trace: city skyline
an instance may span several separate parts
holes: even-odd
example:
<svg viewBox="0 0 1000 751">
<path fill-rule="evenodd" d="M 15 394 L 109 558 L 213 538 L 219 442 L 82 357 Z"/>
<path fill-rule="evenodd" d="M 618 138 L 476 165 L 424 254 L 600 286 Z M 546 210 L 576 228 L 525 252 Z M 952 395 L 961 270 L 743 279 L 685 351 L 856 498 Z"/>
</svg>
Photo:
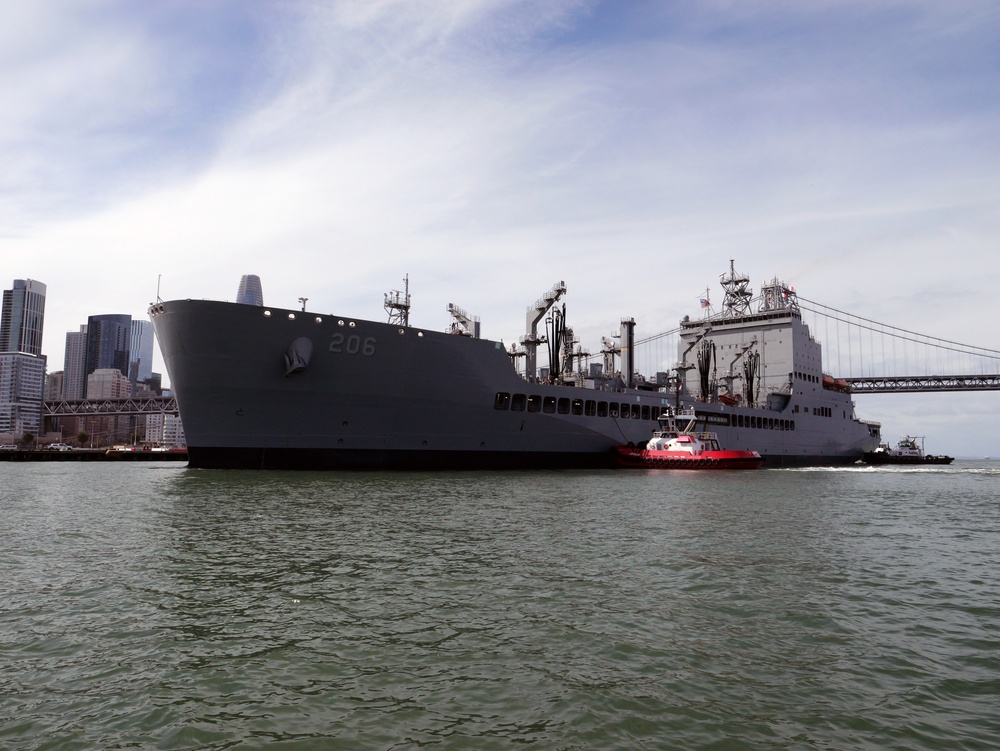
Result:
<svg viewBox="0 0 1000 751">
<path fill-rule="evenodd" d="M 168 443 L 183 440 L 183 428 L 177 419 L 161 415 L 149 422 L 146 415 L 69 415 L 51 419 L 44 416 L 43 401 L 59 401 L 65 399 L 113 399 L 160 392 L 160 374 L 152 371 L 154 332 L 151 322 L 133 319 L 129 314 L 93 314 L 75 331 L 67 332 L 63 370 L 49 370 L 47 356 L 40 351 L 45 327 L 47 284 L 33 279 L 14 279 L 9 289 L 4 289 L 0 309 L 0 435 L 4 444 L 23 441 L 26 436 L 35 436 L 35 440 L 51 433 L 72 441 L 81 432 L 100 437 L 101 445 L 138 440 L 160 443 L 169 435 Z"/>
</svg>

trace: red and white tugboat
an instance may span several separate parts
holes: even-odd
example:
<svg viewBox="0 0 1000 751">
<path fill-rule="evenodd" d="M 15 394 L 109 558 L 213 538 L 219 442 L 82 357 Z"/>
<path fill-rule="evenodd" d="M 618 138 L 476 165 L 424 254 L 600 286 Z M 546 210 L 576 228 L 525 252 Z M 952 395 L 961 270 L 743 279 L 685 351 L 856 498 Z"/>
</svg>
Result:
<svg viewBox="0 0 1000 751">
<path fill-rule="evenodd" d="M 750 450 L 721 450 L 715 432 L 698 432 L 693 430 L 696 418 L 694 412 L 682 412 L 678 414 L 667 412 L 659 418 L 660 429 L 653 432 L 653 436 L 644 447 L 616 446 L 616 459 L 619 465 L 626 467 L 676 469 L 757 469 L 763 465 L 764 459 L 758 452 Z M 678 427 L 678 420 L 686 422 L 684 429 Z"/>
</svg>

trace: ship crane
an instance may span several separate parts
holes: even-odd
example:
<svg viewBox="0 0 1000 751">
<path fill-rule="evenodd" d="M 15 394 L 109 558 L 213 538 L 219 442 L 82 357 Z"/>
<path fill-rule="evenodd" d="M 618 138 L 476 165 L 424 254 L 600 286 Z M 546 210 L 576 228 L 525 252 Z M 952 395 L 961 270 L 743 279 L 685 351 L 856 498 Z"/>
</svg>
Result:
<svg viewBox="0 0 1000 751">
<path fill-rule="evenodd" d="M 688 362 L 687 358 L 692 349 L 700 344 L 704 339 L 712 330 L 712 325 L 704 324 L 701 330 L 681 354 L 680 361 L 676 364 L 674 369 L 677 373 L 678 395 L 687 386 L 687 371 L 695 368 L 697 365 Z"/>
<path fill-rule="evenodd" d="M 567 327 L 564 334 L 562 359 L 563 363 L 561 381 L 565 383 L 575 383 L 578 378 L 581 383 L 585 378 L 584 365 L 585 359 L 590 358 L 590 351 L 583 349 L 572 328 Z"/>
<path fill-rule="evenodd" d="M 603 373 L 605 377 L 610 378 L 615 375 L 615 355 L 620 353 L 620 346 L 608 337 L 602 337 Z"/>
<path fill-rule="evenodd" d="M 733 383 L 734 380 L 743 376 L 734 373 L 734 367 L 739 360 L 751 349 L 757 344 L 757 339 L 753 338 L 750 343 L 744 346 L 729 362 L 727 375 L 722 378 L 725 385 L 727 394 L 732 397 L 739 398 L 739 394 L 734 390 Z"/>
<path fill-rule="evenodd" d="M 534 381 L 537 376 L 537 347 L 546 340 L 537 335 L 537 326 L 549 310 L 566 291 L 565 281 L 559 281 L 547 292 L 535 302 L 534 306 L 528 308 L 526 316 L 526 333 L 520 340 L 525 350 L 525 376 L 527 380 Z"/>
<path fill-rule="evenodd" d="M 472 317 L 463 309 L 457 306 L 452 303 L 448 303 L 447 310 L 454 320 L 449 329 L 449 333 L 454 334 L 468 336 L 478 339 L 480 338 L 480 320 L 479 316 Z"/>
</svg>

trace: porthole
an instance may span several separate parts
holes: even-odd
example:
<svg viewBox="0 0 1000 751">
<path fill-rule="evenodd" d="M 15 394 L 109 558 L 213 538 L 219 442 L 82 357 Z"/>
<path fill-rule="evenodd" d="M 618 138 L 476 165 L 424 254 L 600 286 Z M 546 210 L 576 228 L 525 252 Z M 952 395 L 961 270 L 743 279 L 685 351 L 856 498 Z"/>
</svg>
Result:
<svg viewBox="0 0 1000 751">
<path fill-rule="evenodd" d="M 338 326 L 342 326 L 341 327 L 345 325 L 345 322 L 342 320 L 338 320 Z"/>
<path fill-rule="evenodd" d="M 318 316 L 314 318 L 315 322 L 315 323 L 319 324 L 323 322 L 321 321 L 324 320 L 320 317 Z"/>
<path fill-rule="evenodd" d="M 424 335 L 425 334 L 421 331 L 417 333 L 418 338 L 422 338 Z"/>
<path fill-rule="evenodd" d="M 355 327 L 356 327 L 356 322 L 352 321 L 350 322 L 349 322 L 348 326 L 352 328 Z"/>
<path fill-rule="evenodd" d="M 267 310 L 266 310 L 262 312 L 265 317 L 270 317 L 271 315 L 271 311 Z"/>
<path fill-rule="evenodd" d="M 288 315 L 288 319 L 291 320 L 295 320 L 296 317 L 294 313 L 289 313 Z"/>
</svg>

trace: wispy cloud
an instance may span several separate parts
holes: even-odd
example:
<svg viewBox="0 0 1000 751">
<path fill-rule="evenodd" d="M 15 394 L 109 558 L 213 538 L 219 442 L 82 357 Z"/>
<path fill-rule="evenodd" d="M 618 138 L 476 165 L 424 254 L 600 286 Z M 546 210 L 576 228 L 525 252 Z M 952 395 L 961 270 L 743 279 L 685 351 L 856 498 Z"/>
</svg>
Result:
<svg viewBox="0 0 1000 751">
<path fill-rule="evenodd" d="M 999 226 L 997 39 L 1000 15 L 990 4 L 796 2 L 732 3 L 465 0 L 136 4 L 112 1 L 8 4 L 0 13 L 0 97 L 8 104 L 0 124 L 0 254 L 9 277 L 33 276 L 50 284 L 46 348 L 58 368 L 64 335 L 92 312 L 141 312 L 160 273 L 166 296 L 232 297 L 240 273 L 259 273 L 270 301 L 291 305 L 303 294 L 322 309 L 380 318 L 382 292 L 411 275 L 419 325 L 444 328 L 448 301 L 482 315 L 486 335 L 511 339 L 520 334 L 524 307 L 559 278 L 567 281 L 579 336 L 599 337 L 623 315 L 634 315 L 647 332 L 669 328 L 734 258 L 756 277 L 785 274 L 804 294 L 892 322 L 907 300 L 917 329 L 964 328 L 970 341 L 987 344 L 995 335 L 974 314 L 999 281 L 992 255 Z M 933 309 L 923 301 L 962 287 L 967 293 Z"/>
</svg>

